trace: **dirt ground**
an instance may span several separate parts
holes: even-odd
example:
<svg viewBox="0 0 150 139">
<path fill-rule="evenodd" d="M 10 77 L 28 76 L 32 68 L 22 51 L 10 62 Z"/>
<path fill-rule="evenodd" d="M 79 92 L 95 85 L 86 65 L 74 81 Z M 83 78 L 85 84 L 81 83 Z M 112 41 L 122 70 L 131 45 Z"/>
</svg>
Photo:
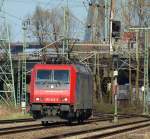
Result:
<svg viewBox="0 0 150 139">
<path fill-rule="evenodd" d="M 116 135 L 118 136 L 108 137 L 104 138 L 107 139 L 150 139 L 150 127 L 147 127 L 140 129 L 131 131 L 127 133 L 123 133 Z"/>
<path fill-rule="evenodd" d="M 11 111 L 7 108 L 1 105 L 0 106 L 0 117 L 6 116 L 7 115 L 11 113 Z"/>
</svg>

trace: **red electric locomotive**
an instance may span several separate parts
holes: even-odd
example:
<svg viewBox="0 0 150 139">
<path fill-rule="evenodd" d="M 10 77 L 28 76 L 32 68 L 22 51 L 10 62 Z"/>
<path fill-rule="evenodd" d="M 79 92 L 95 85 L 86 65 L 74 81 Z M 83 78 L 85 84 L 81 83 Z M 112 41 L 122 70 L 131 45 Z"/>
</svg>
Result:
<svg viewBox="0 0 150 139">
<path fill-rule="evenodd" d="M 83 120 L 87 119 L 91 116 L 92 112 L 92 102 L 93 84 L 91 72 L 88 67 L 78 64 L 70 64 L 72 65 L 64 64 L 36 64 L 32 70 L 31 76 L 30 89 L 30 99 L 31 111 L 32 113 L 34 118 L 42 118 L 42 124 L 45 125 L 50 121 L 53 119 L 60 119 L 67 120 L 70 122 L 77 120 L 78 122 L 82 122 Z"/>
</svg>

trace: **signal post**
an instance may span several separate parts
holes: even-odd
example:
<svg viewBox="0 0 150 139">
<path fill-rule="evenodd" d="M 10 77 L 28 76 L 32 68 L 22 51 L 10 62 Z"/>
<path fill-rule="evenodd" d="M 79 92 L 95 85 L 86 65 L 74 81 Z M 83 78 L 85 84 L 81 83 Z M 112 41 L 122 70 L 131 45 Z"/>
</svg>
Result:
<svg viewBox="0 0 150 139">
<path fill-rule="evenodd" d="M 112 93 L 113 91 L 114 99 L 115 108 L 114 113 L 114 123 L 117 123 L 118 121 L 118 112 L 117 99 L 117 90 L 118 86 L 117 81 L 118 71 L 116 70 L 114 70 L 113 76 L 114 78 L 113 89 Z"/>
<path fill-rule="evenodd" d="M 114 101 L 114 107 L 115 105 L 114 114 L 114 123 L 117 123 L 118 121 L 118 110 L 117 101 L 117 97 L 118 91 L 117 93 L 118 89 L 118 85 L 117 81 L 118 73 L 118 56 L 119 55 L 115 54 L 113 56 L 113 85 L 112 90 Z"/>
</svg>

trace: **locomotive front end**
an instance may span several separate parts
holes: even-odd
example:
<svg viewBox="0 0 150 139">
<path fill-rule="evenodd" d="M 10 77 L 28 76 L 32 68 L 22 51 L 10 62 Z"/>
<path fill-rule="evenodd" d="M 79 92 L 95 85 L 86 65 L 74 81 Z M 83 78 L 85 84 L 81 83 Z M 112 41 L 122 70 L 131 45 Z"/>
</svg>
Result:
<svg viewBox="0 0 150 139">
<path fill-rule="evenodd" d="M 70 81 L 69 70 L 37 70 L 37 74 L 35 84 L 34 97 L 33 102 L 36 103 L 60 103 L 58 104 L 65 103 L 70 103 Z"/>
<path fill-rule="evenodd" d="M 72 87 L 72 82 L 74 82 L 75 78 L 75 77 L 72 78 L 72 74 L 74 76 L 72 68 L 73 67 L 68 66 L 58 65 L 36 65 L 33 70 L 32 73 L 30 87 L 30 93 L 31 111 L 33 115 L 34 118 L 40 118 L 49 116 L 52 117 L 57 116 L 67 120 L 68 116 L 68 112 L 70 111 L 70 107 L 73 105 L 74 101 L 74 91 L 73 93 L 74 84 Z"/>
</svg>

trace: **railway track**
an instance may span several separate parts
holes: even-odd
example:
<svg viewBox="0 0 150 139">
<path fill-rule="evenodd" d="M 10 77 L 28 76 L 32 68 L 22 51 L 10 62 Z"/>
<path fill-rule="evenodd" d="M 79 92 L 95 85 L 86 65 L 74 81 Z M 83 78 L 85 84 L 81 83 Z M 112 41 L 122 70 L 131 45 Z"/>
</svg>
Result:
<svg viewBox="0 0 150 139">
<path fill-rule="evenodd" d="M 50 129 L 56 127 L 65 126 L 65 124 L 63 123 L 52 123 L 48 126 L 46 127 L 42 126 L 39 122 L 39 124 L 25 125 L 22 126 L 8 127 L 0 129 L 0 136 L 4 135 L 8 135 L 12 134 L 21 133 L 33 131 L 44 129 Z"/>
<path fill-rule="evenodd" d="M 149 115 L 135 114 L 124 114 L 118 113 L 119 118 L 120 117 L 126 117 L 126 118 L 130 117 L 128 118 L 133 117 L 141 117 L 150 118 L 150 116 Z M 97 116 L 113 116 L 115 114 L 111 113 L 102 113 L 96 112 L 92 115 Z"/>
<path fill-rule="evenodd" d="M 29 119 L 20 119 L 6 120 L 0 120 L 0 124 L 4 124 L 15 123 L 28 122 L 36 121 L 32 118 L 27 118 Z"/>
<path fill-rule="evenodd" d="M 52 138 L 50 139 L 56 138 L 54 139 L 61 138 L 70 138 L 74 137 L 80 139 L 92 139 L 108 137 L 122 133 L 128 132 L 132 130 L 135 130 L 140 128 L 144 128 L 145 127 L 150 126 L 150 121 L 149 119 L 145 119 L 147 120 L 144 120 L 133 122 L 121 124 L 108 126 L 104 127 L 96 128 L 87 129 L 79 131 L 77 131 L 66 133 L 61 134 L 57 135 L 51 136 L 40 138 L 41 139 L 47 139 Z"/>
<path fill-rule="evenodd" d="M 1 135 L 5 135 L 19 133 L 34 131 L 44 129 L 56 128 L 62 126 L 67 126 L 69 125 L 65 122 L 55 122 L 53 123 L 47 124 L 49 125 L 45 127 L 40 124 L 40 123 L 29 125 L 25 125 L 19 126 L 9 127 L 1 128 L 0 131 L 0 137 Z M 83 123 L 82 124 L 82 125 L 89 124 L 94 122 L 98 122 L 105 121 L 113 120 L 113 117 L 110 115 L 101 115 L 101 116 L 93 118 L 92 118 L 88 120 Z M 77 123 L 74 123 L 72 124 L 71 125 L 75 126 L 80 124 Z M 16 122 L 16 121 L 12 120 L 14 121 L 9 120 L 11 121 L 6 121 L 10 123 Z M 25 121 L 22 118 L 21 122 Z M 21 121 L 19 120 L 17 120 L 17 122 L 19 122 Z M 26 119 L 25 122 L 27 122 Z M 3 122 L 5 123 L 4 120 Z"/>
<path fill-rule="evenodd" d="M 41 123 L 36 123 L 35 125 L 35 123 L 31 125 L 24 125 L 20 126 L 22 125 L 11 127 L 7 127 L 0 129 L 0 137 L 3 136 L 8 135 L 12 136 L 10 135 L 21 133 L 25 134 L 27 132 L 38 131 L 42 131 L 40 130 L 46 129 L 59 128 L 65 126 L 63 127 L 68 127 L 68 129 L 71 125 L 68 126 L 66 123 L 67 122 L 56 122 L 58 123 L 54 122 L 56 123 L 51 123 L 47 126 L 45 127 L 40 124 Z M 81 123 L 81 127 L 83 125 L 89 125 L 93 123 L 101 122 L 106 121 L 112 121 L 113 119 L 113 115 L 102 115 L 98 116 L 94 118 L 90 119 L 86 121 L 82 124 Z M 45 139 L 50 138 L 54 138 L 67 137 L 79 135 L 83 134 L 87 134 L 85 133 L 87 132 L 91 133 L 95 131 L 96 133 L 98 129 L 91 129 L 93 130 L 77 131 L 73 133 L 67 133 L 55 136 L 47 137 L 43 138 Z M 119 117 L 120 119 L 133 117 L 134 116 L 124 115 L 120 115 Z M 75 123 L 74 124 L 73 122 L 72 127 L 79 126 L 80 126 L 79 124 Z M 109 127 L 105 127 L 103 130 L 107 128 L 109 129 L 117 126 L 115 125 L 116 126 Z M 100 130 L 102 130 L 101 128 Z M 149 119 L 148 120 L 149 122 Z"/>
<path fill-rule="evenodd" d="M 49 123 L 48 126 L 45 127 L 43 126 L 39 123 L 40 124 L 25 125 L 21 126 L 9 127 L 1 128 L 0 131 L 0 137 L 1 135 L 5 135 L 19 133 L 34 131 L 43 129 L 47 129 L 54 128 L 62 126 L 67 126 L 69 125 L 65 122 L 55 122 L 53 123 Z M 102 121 L 106 121 L 112 119 L 111 117 L 99 117 L 101 118 L 96 118 L 90 119 L 84 122 L 83 124 L 91 124 L 89 123 L 100 121 L 98 122 Z M 74 124 L 71 124 L 75 126 L 79 124 L 77 123 L 73 123 Z"/>
<path fill-rule="evenodd" d="M 28 122 L 37 121 L 32 118 L 27 118 L 25 119 L 19 119 L 5 120 L 0 120 L 0 124 L 8 124 L 11 123 L 9 124 L 13 123 L 17 123 Z M 141 115 L 132 114 L 128 115 L 124 114 L 119 114 L 119 117 L 127 118 L 134 117 L 142 117 Z M 113 117 L 113 114 L 112 113 L 108 114 L 99 113 L 95 113 L 94 116 L 101 117 Z M 145 117 L 149 117 L 147 116 L 143 116 L 143 117 Z"/>
<path fill-rule="evenodd" d="M 30 122 L 37 121 L 32 118 L 27 118 L 25 119 L 18 119 L 4 120 L 0 120 L 0 124 L 10 124 L 17 123 Z M 107 116 L 111 117 L 110 113 L 108 116 L 108 114 L 102 115 L 99 114 L 98 116 L 98 114 L 96 115 L 94 116 L 103 117 L 109 117 Z"/>
</svg>

